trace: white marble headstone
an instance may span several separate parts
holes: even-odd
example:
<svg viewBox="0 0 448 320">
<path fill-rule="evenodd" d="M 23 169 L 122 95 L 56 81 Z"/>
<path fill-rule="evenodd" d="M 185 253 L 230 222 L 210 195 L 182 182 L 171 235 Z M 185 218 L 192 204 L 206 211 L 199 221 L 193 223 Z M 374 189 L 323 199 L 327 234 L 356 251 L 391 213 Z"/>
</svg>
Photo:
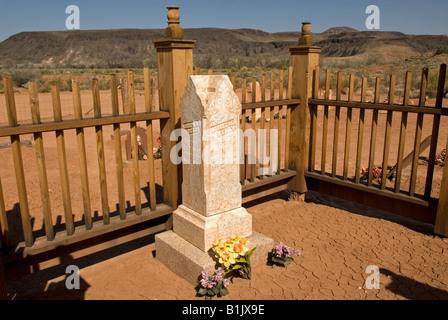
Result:
<svg viewBox="0 0 448 320">
<path fill-rule="evenodd" d="M 181 146 L 183 175 L 182 192 L 182 204 L 173 212 L 173 231 L 178 235 L 203 251 L 207 251 L 217 239 L 229 237 L 233 234 L 245 237 L 252 235 L 252 217 L 242 206 L 242 194 L 239 169 L 240 133 L 239 126 L 240 122 L 241 106 L 238 96 L 234 93 L 232 84 L 227 76 L 190 76 L 185 92 L 180 104 L 182 140 Z"/>
<path fill-rule="evenodd" d="M 186 91 L 180 103 L 181 125 L 187 137 L 182 139 L 183 170 L 182 199 L 183 205 L 205 216 L 210 216 L 241 207 L 241 187 L 239 179 L 239 129 L 241 106 L 238 96 L 234 93 L 232 84 L 227 76 L 215 75 L 213 76 L 191 76 L 187 84 Z"/>
</svg>

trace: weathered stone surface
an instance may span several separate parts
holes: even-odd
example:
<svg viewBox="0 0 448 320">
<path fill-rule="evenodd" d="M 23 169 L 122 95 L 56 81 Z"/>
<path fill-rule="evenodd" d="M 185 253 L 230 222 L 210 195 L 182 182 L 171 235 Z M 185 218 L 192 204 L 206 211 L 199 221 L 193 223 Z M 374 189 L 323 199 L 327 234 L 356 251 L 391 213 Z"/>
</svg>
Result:
<svg viewBox="0 0 448 320">
<path fill-rule="evenodd" d="M 241 106 L 238 96 L 234 93 L 232 84 L 227 76 L 216 75 L 218 76 L 191 76 L 187 84 L 186 91 L 180 103 L 181 123 L 189 138 L 182 140 L 182 152 L 184 156 L 189 152 L 190 156 L 185 158 L 183 162 L 183 182 L 182 187 L 183 205 L 205 216 L 210 216 L 241 207 L 241 186 L 239 180 L 239 122 L 241 110 Z"/>
<path fill-rule="evenodd" d="M 182 203 L 173 213 L 173 230 L 157 235 L 155 240 L 157 258 L 176 274 L 196 285 L 202 269 L 212 274 L 217 267 L 214 255 L 211 251 L 212 244 L 218 239 L 224 239 L 234 235 L 246 237 L 251 241 L 248 249 L 257 247 L 252 258 L 254 264 L 267 261 L 267 253 L 273 248 L 273 240 L 252 231 L 252 217 L 241 205 L 242 194 L 239 173 L 240 161 L 239 129 L 241 105 L 228 76 L 190 76 L 185 93 L 180 104 L 181 123 L 183 131 L 182 140 L 182 166 L 183 170 Z"/>
<path fill-rule="evenodd" d="M 203 251 L 209 250 L 218 238 L 227 238 L 233 235 L 237 235 L 247 237 L 252 234 L 252 216 L 242 207 L 218 214 L 210 217 L 206 217 L 182 205 L 173 213 L 173 231 L 180 236 Z"/>
</svg>

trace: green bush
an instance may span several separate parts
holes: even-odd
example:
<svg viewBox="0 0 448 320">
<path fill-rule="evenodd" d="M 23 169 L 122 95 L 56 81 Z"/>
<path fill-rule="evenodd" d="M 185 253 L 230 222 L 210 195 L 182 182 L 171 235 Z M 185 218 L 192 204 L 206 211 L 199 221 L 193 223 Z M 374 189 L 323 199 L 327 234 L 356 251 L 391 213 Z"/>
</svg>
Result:
<svg viewBox="0 0 448 320">
<path fill-rule="evenodd" d="M 436 51 L 434 55 L 435 56 L 442 54 L 448 54 L 448 47 L 444 46 L 445 47 L 439 47 Z"/>
<path fill-rule="evenodd" d="M 45 81 L 41 79 L 37 81 L 38 92 L 39 91 L 41 93 L 47 93 L 51 91 L 51 87 L 48 82 Z"/>
</svg>

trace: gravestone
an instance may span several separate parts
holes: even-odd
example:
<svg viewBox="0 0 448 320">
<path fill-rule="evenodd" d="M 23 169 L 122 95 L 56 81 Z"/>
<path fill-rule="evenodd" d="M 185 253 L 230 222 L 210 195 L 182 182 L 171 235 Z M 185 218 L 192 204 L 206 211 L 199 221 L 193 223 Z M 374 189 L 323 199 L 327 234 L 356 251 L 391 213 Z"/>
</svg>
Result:
<svg viewBox="0 0 448 320">
<path fill-rule="evenodd" d="M 145 129 L 141 127 L 137 127 L 137 140 L 139 144 L 142 147 L 145 154 L 148 155 L 147 144 L 147 136 L 146 129 Z M 125 141 L 126 157 L 127 161 L 132 160 L 132 143 L 131 132 L 129 131 L 127 135 Z"/>
<path fill-rule="evenodd" d="M 182 191 L 183 203 L 173 215 L 174 232 L 182 236 L 190 237 L 189 241 L 205 251 L 209 249 L 217 238 L 223 238 L 236 234 L 246 237 L 252 234 L 252 219 L 245 209 L 241 207 L 241 185 L 239 181 L 239 116 L 241 112 L 241 105 L 237 96 L 234 92 L 227 76 L 193 76 L 187 84 L 186 92 L 180 104 L 181 122 L 182 126 L 188 133 L 190 139 L 183 139 L 182 150 L 190 149 L 190 159 L 184 159 L 188 164 L 183 164 L 183 178 Z M 204 229 L 199 232 L 198 225 L 194 223 L 197 219 L 202 220 Z"/>
<path fill-rule="evenodd" d="M 266 262 L 267 254 L 273 247 L 273 240 L 253 231 L 252 226 L 252 217 L 241 204 L 242 196 L 239 172 L 240 151 L 239 138 L 240 132 L 239 128 L 241 109 L 241 104 L 227 76 L 190 76 L 185 93 L 180 104 L 181 123 L 183 131 L 182 140 L 182 166 L 183 172 L 182 195 L 182 204 L 173 213 L 173 230 L 156 235 L 156 257 L 174 272 L 194 284 L 203 269 L 213 273 L 216 263 L 210 250 L 217 239 L 224 239 L 233 235 L 248 237 L 252 247 L 257 247 L 251 259 L 253 264 Z"/>
</svg>

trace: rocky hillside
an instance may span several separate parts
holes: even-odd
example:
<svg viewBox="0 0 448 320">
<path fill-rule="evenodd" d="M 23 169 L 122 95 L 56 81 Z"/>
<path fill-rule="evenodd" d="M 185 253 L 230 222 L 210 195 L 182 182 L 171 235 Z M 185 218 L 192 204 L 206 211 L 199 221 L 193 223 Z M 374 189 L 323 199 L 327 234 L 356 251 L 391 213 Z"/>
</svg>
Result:
<svg viewBox="0 0 448 320">
<path fill-rule="evenodd" d="M 122 29 L 118 30 L 38 32 L 25 32 L 14 35 L 0 43 L 0 64 L 5 68 L 20 64 L 54 67 L 104 67 L 108 68 L 156 66 L 156 57 L 152 40 L 163 37 L 163 30 Z M 194 50 L 195 64 L 205 68 L 228 68 L 246 66 L 280 67 L 287 63 L 289 56 L 289 46 L 296 44 L 300 32 L 267 33 L 259 30 L 243 29 L 238 30 L 203 28 L 201 29 L 185 29 L 185 37 L 198 39 Z M 313 35 L 315 45 L 322 47 L 322 56 L 327 57 L 352 57 L 357 56 L 367 59 L 372 56 L 387 60 L 402 59 L 436 50 L 442 47 L 448 47 L 448 35 L 407 35 L 397 32 L 358 31 L 347 27 L 330 29 L 320 34 Z"/>
</svg>

